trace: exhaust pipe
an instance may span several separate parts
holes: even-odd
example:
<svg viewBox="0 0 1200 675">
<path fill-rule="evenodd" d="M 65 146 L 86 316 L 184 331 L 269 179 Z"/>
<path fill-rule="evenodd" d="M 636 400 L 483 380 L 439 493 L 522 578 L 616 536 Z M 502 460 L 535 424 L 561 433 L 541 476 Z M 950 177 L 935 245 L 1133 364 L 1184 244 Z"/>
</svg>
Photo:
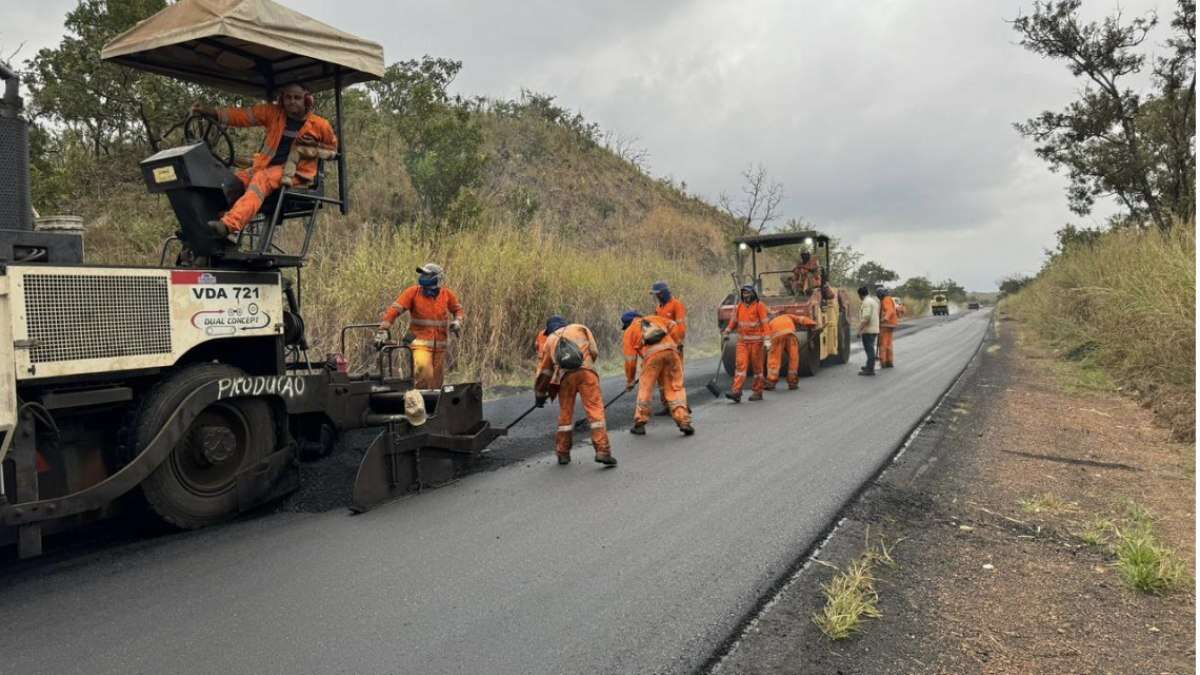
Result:
<svg viewBox="0 0 1200 675">
<path fill-rule="evenodd" d="M 29 231 L 33 229 L 29 163 L 29 143 L 27 122 L 20 116 L 23 106 L 19 93 L 20 76 L 7 64 L 0 61 L 0 77 L 5 85 L 3 97 L 0 101 L 0 229 Z"/>
</svg>

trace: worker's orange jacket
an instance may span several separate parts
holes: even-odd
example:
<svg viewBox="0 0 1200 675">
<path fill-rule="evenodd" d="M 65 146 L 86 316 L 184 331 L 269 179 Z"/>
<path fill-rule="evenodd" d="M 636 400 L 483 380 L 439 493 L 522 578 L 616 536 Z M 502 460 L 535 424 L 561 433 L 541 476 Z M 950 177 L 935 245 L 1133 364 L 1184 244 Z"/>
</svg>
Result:
<svg viewBox="0 0 1200 675">
<path fill-rule="evenodd" d="M 759 300 L 755 300 L 749 305 L 739 301 L 735 307 L 733 315 L 727 327 L 729 331 L 737 331 L 743 341 L 761 342 L 768 329 L 768 311 L 764 303 Z"/>
<path fill-rule="evenodd" d="M 890 296 L 884 296 L 881 302 L 880 317 L 880 323 L 881 327 L 896 328 L 899 323 L 899 313 L 894 299 Z"/>
<path fill-rule="evenodd" d="M 317 159 L 331 159 L 336 155 L 338 141 L 330 122 L 309 111 L 292 144 L 283 171 L 283 185 L 292 185 L 295 179 L 301 179 L 296 183 L 309 183 L 317 176 Z M 276 153 L 286 128 L 287 114 L 279 103 L 263 103 L 250 107 L 240 108 L 236 107 L 220 108 L 216 110 L 218 120 L 227 127 L 265 127 L 265 137 L 260 150 L 254 154 L 252 172 L 260 171 L 268 166 Z"/>
<path fill-rule="evenodd" d="M 819 260 L 814 256 L 806 263 L 800 263 L 795 266 L 792 273 L 793 283 L 797 283 L 803 286 L 806 282 L 810 290 L 821 286 L 822 272 Z"/>
<path fill-rule="evenodd" d="M 413 346 L 433 346 L 429 343 L 445 343 L 448 339 L 448 330 L 451 322 L 456 319 L 461 321 L 465 314 L 462 306 L 456 294 L 448 288 L 440 288 L 437 296 L 432 298 L 423 294 L 420 286 L 414 284 L 403 291 L 386 311 L 382 319 L 383 323 L 390 325 L 404 312 L 411 313 L 409 325 L 411 331 L 417 339 Z"/>
<path fill-rule="evenodd" d="M 658 305 L 654 315 L 669 319 L 675 322 L 675 327 L 670 336 L 679 344 L 683 344 L 686 336 L 687 324 L 687 311 L 685 305 L 677 298 L 672 297 L 667 303 Z"/>
<path fill-rule="evenodd" d="M 537 358 L 539 362 L 544 351 L 548 336 L 545 330 L 539 330 L 535 340 L 535 350 Z"/>
<path fill-rule="evenodd" d="M 623 348 L 625 371 L 627 382 L 632 383 L 635 379 L 638 357 L 645 359 L 658 352 L 677 349 L 678 344 L 673 336 L 677 323 L 671 320 L 660 316 L 647 316 L 635 318 L 626 329 L 623 336 Z M 662 328 L 667 334 L 658 342 L 651 345 L 644 344 L 642 321 Z"/>
<path fill-rule="evenodd" d="M 788 335 L 796 335 L 799 330 L 805 328 L 810 328 L 816 326 L 816 322 L 810 318 L 792 314 L 782 314 L 770 320 L 768 324 L 769 330 L 769 335 L 773 341 Z"/>
<path fill-rule="evenodd" d="M 580 349 L 584 357 L 584 363 L 581 369 L 596 372 L 594 363 L 599 355 L 594 336 L 588 327 L 582 324 L 569 324 L 553 332 L 547 339 L 540 356 L 537 376 L 535 382 L 535 392 L 539 395 L 547 395 L 551 384 L 557 386 L 563 374 L 554 361 L 554 356 L 559 339 L 571 339 Z"/>
</svg>

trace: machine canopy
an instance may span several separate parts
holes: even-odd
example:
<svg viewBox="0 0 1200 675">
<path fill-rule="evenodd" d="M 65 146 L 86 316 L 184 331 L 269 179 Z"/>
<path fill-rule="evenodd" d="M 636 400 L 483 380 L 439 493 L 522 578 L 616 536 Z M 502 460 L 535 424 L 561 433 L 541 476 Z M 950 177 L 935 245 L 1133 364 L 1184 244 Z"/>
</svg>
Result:
<svg viewBox="0 0 1200 675">
<path fill-rule="evenodd" d="M 270 0 L 181 0 L 142 21 L 107 44 L 100 53 L 103 60 L 212 87 L 228 92 L 262 98 L 272 98 L 278 87 L 298 81 L 315 92 L 381 78 L 385 70 L 381 45 L 338 30 Z"/>
</svg>

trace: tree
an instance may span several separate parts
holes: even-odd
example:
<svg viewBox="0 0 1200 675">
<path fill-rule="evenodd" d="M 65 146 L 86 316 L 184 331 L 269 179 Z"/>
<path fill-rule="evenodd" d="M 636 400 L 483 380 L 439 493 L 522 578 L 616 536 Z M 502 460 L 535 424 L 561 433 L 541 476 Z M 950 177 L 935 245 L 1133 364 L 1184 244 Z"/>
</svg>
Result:
<svg viewBox="0 0 1200 675">
<path fill-rule="evenodd" d="M 779 182 L 771 182 L 764 166 L 759 164 L 747 167 L 741 174 L 744 181 L 741 189 L 742 198 L 735 202 L 727 193 L 721 193 L 718 199 L 720 206 L 736 221 L 742 224 L 744 230 L 751 231 L 762 234 L 770 223 L 779 216 L 778 209 L 783 197 L 783 188 Z"/>
<path fill-rule="evenodd" d="M 1015 126 L 1021 134 L 1039 143 L 1036 152 L 1055 170 L 1065 170 L 1069 176 L 1068 201 L 1074 213 L 1088 214 L 1098 196 L 1114 196 L 1139 222 L 1154 222 L 1162 231 L 1170 228 L 1172 218 L 1192 218 L 1195 206 L 1195 0 L 1181 0 L 1173 23 L 1175 35 L 1168 43 L 1174 53 L 1157 61 L 1153 74 L 1158 91 L 1144 98 L 1127 86 L 1126 80 L 1142 71 L 1147 57 L 1137 51 L 1158 21 L 1153 13 L 1124 23 L 1120 11 L 1100 22 L 1085 23 L 1077 14 L 1082 0 L 1035 1 L 1033 13 L 1012 21 L 1023 47 L 1041 56 L 1066 62 L 1073 76 L 1086 80 L 1079 98 L 1060 112 L 1048 111 Z"/>
<path fill-rule="evenodd" d="M 166 6 L 165 0 L 82 0 L 67 14 L 64 25 L 66 33 L 57 48 L 44 48 L 26 63 L 26 80 L 30 93 L 30 110 L 35 119 L 42 118 L 73 131 L 85 138 L 96 158 L 108 153 L 116 143 L 132 143 L 140 149 L 157 151 L 202 89 L 101 61 L 100 51 L 104 44 L 120 33 Z"/>
<path fill-rule="evenodd" d="M 855 283 L 859 286 L 877 287 L 882 286 L 886 283 L 892 281 L 899 279 L 899 275 L 895 272 L 886 268 L 874 261 L 867 261 L 858 267 L 854 275 Z"/>
<path fill-rule="evenodd" d="M 902 284 L 894 289 L 895 294 L 899 296 L 909 297 L 916 299 L 926 299 L 930 297 L 934 288 L 933 284 L 925 276 L 911 277 Z"/>
<path fill-rule="evenodd" d="M 854 284 L 854 273 L 864 255 L 835 237 L 828 237 L 830 258 L 828 268 L 825 273 L 831 284 L 840 287 L 845 287 Z M 803 217 L 789 219 L 778 231 L 782 233 L 811 232 L 822 234 L 817 226 Z M 821 264 L 825 266 L 825 261 L 821 259 Z"/>
<path fill-rule="evenodd" d="M 1018 292 L 1028 284 L 1033 281 L 1033 278 L 1027 275 L 1013 274 L 998 280 L 998 284 L 1001 298 Z"/>
<path fill-rule="evenodd" d="M 953 301 L 961 302 L 965 300 L 967 296 L 967 292 L 965 288 L 950 278 L 938 283 L 937 290 L 943 290 L 949 299 Z"/>
</svg>

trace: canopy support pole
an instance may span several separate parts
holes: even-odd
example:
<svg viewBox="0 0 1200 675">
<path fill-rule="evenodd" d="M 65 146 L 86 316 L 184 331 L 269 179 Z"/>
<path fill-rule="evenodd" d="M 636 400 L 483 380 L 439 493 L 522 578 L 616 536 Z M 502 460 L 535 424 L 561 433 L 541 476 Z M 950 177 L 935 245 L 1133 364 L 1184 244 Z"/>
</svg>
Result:
<svg viewBox="0 0 1200 675">
<path fill-rule="evenodd" d="M 347 181 L 346 151 L 345 138 L 342 127 L 343 108 L 342 101 L 342 75 L 341 68 L 336 68 L 334 76 L 335 122 L 335 130 L 338 142 L 337 156 L 339 201 L 339 209 L 342 215 L 348 214 L 349 208 L 349 199 Z"/>
</svg>

